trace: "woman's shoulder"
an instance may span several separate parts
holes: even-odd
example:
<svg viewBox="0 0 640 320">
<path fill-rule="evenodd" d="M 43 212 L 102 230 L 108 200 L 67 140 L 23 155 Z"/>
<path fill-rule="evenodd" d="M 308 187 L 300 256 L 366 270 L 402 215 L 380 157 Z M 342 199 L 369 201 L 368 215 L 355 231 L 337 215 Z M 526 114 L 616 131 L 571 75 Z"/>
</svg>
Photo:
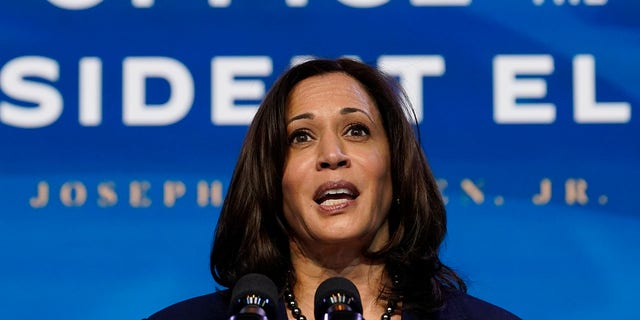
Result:
<svg viewBox="0 0 640 320">
<path fill-rule="evenodd" d="M 442 320 L 457 319 L 467 319 L 472 320 L 476 319 L 509 320 L 516 320 L 521 318 L 502 308 L 468 294 L 461 291 L 451 291 L 446 297 L 443 308 L 439 313 L 438 319 Z"/>
<path fill-rule="evenodd" d="M 176 303 L 157 312 L 150 316 L 147 320 L 208 320 L 227 319 L 227 313 L 229 297 L 229 290 L 225 290 L 192 298 Z"/>
</svg>

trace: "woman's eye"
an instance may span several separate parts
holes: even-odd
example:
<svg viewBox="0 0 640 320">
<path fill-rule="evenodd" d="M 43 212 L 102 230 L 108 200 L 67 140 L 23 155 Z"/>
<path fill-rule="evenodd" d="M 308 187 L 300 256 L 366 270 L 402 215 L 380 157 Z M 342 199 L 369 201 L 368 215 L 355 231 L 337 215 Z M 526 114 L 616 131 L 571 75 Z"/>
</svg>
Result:
<svg viewBox="0 0 640 320">
<path fill-rule="evenodd" d="M 292 133 L 289 137 L 289 143 L 292 144 L 296 144 L 303 143 L 307 142 L 311 140 L 311 136 L 310 133 L 305 130 L 297 130 Z"/>
<path fill-rule="evenodd" d="M 360 124 L 352 124 L 354 125 L 350 125 L 347 131 L 347 135 L 352 136 L 360 137 L 362 136 L 366 136 L 370 134 L 369 128 L 364 125 Z"/>
</svg>

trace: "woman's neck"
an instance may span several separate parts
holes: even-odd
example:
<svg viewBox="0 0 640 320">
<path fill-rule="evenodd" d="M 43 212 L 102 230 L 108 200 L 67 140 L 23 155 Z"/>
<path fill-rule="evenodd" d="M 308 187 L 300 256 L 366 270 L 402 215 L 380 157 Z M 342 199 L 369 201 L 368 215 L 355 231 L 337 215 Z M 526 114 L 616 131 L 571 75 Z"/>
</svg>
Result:
<svg viewBox="0 0 640 320">
<path fill-rule="evenodd" d="M 301 249 L 297 243 L 291 242 L 291 257 L 296 279 L 295 286 L 291 289 L 296 297 L 298 305 L 307 319 L 313 316 L 315 291 L 322 282 L 331 277 L 343 277 L 348 279 L 356 285 L 360 294 L 363 307 L 363 318 L 368 319 L 379 319 L 387 306 L 387 301 L 378 299 L 383 285 L 390 285 L 390 280 L 386 273 L 384 264 L 380 261 L 371 261 L 363 257 L 360 248 L 348 248 L 337 246 L 333 249 L 325 248 L 320 252 L 312 254 Z"/>
</svg>

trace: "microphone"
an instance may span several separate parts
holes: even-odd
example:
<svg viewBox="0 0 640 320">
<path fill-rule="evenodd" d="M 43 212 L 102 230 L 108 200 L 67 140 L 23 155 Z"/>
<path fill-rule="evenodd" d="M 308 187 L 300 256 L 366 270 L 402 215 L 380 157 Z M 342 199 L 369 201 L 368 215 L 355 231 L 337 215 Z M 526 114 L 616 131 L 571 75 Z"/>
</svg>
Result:
<svg viewBox="0 0 640 320">
<path fill-rule="evenodd" d="M 277 308 L 276 306 L 278 294 L 277 288 L 273 281 L 264 275 L 255 273 L 251 273 L 240 278 L 235 285 L 232 291 L 229 309 L 229 320 L 275 320 L 277 317 Z"/>
<path fill-rule="evenodd" d="M 314 302 L 314 310 L 315 320 L 363 320 L 362 314 L 363 310 L 359 293 L 355 285 L 348 279 L 341 277 L 334 277 L 326 280 L 320 284 L 316 291 Z"/>
</svg>

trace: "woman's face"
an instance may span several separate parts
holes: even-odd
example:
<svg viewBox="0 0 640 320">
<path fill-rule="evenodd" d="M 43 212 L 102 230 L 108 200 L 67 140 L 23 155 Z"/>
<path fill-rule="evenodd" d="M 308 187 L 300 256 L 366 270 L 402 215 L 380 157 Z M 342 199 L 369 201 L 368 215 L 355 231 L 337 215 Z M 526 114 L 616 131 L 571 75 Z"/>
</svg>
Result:
<svg viewBox="0 0 640 320">
<path fill-rule="evenodd" d="M 389 144 L 378 109 L 362 85 L 353 78 L 343 73 L 330 73 L 305 79 L 296 85 L 290 94 L 286 116 L 289 147 L 283 175 L 283 207 L 285 218 L 294 231 L 297 242 L 312 244 L 337 244 L 342 243 L 361 244 L 373 250 L 388 241 L 388 231 L 386 219 L 392 200 L 392 183 Z"/>
</svg>

